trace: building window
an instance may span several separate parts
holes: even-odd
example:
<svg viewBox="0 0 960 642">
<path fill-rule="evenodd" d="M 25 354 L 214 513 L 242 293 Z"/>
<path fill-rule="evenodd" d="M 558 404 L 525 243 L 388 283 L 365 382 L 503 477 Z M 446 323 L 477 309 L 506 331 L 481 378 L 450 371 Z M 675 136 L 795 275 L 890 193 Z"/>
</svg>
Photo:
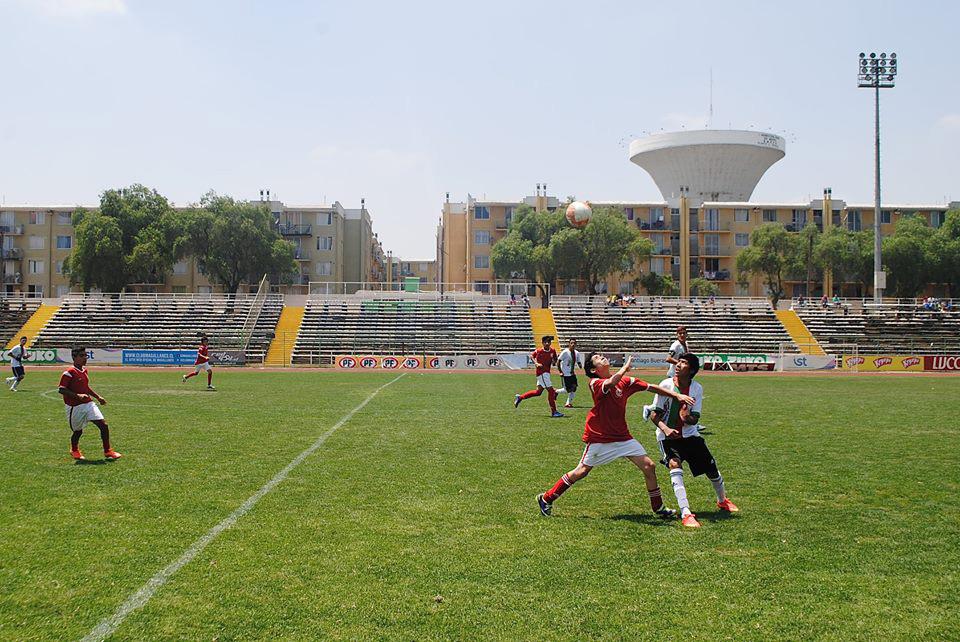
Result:
<svg viewBox="0 0 960 642">
<path fill-rule="evenodd" d="M 704 272 L 718 272 L 720 268 L 719 267 L 719 258 L 708 258 L 704 260 Z"/>
<path fill-rule="evenodd" d="M 213 289 L 212 286 L 206 285 L 202 286 L 198 286 L 197 290 L 199 294 L 211 294 Z"/>
<path fill-rule="evenodd" d="M 322 212 L 318 214 L 317 224 L 327 226 L 332 225 L 333 221 L 333 212 Z"/>
<path fill-rule="evenodd" d="M 655 257 L 650 259 L 650 272 L 657 274 L 664 274 L 664 259 L 661 257 Z"/>
<path fill-rule="evenodd" d="M 745 233 L 735 233 L 735 243 L 737 247 L 747 247 L 749 244 L 749 234 Z"/>
<path fill-rule="evenodd" d="M 660 207 L 652 207 L 649 211 L 649 222 L 652 229 L 663 229 L 664 213 L 664 209 Z"/>
<path fill-rule="evenodd" d="M 719 235 L 715 234 L 706 234 L 704 237 L 704 255 L 719 255 Z"/>
<path fill-rule="evenodd" d="M 55 270 L 56 274 L 61 275 L 63 274 L 64 262 L 63 260 L 59 260 L 55 262 Z"/>
<path fill-rule="evenodd" d="M 318 262 L 315 269 L 318 276 L 332 276 L 332 269 L 333 265 L 332 262 Z"/>
<path fill-rule="evenodd" d="M 634 208 L 625 208 L 624 211 L 627 220 L 632 221 L 634 220 Z"/>
<path fill-rule="evenodd" d="M 488 269 L 490 266 L 489 255 L 474 255 L 474 268 L 479 269 Z"/>
<path fill-rule="evenodd" d="M 941 211 L 932 211 L 930 217 L 931 223 L 931 227 L 935 229 L 940 228 L 943 224 L 945 220 L 945 212 Z"/>
<path fill-rule="evenodd" d="M 322 236 L 317 238 L 317 250 L 328 251 L 333 249 L 333 236 Z"/>
<path fill-rule="evenodd" d="M 41 211 L 36 212 L 30 212 L 29 217 L 29 223 L 35 225 L 41 225 L 45 224 L 45 212 Z"/>
<path fill-rule="evenodd" d="M 5 228 L 12 228 L 15 223 L 15 218 L 13 212 L 0 212 L 0 226 L 3 226 Z"/>
<path fill-rule="evenodd" d="M 188 273 L 188 265 L 186 261 L 179 261 L 173 264 L 173 274 L 178 275 L 184 275 Z"/>
<path fill-rule="evenodd" d="M 881 224 L 887 224 L 891 223 L 891 210 L 881 210 L 881 214 L 880 219 Z"/>
<path fill-rule="evenodd" d="M 491 235 L 489 231 L 481 231 L 475 231 L 475 244 L 480 245 L 486 245 L 490 244 Z"/>
<path fill-rule="evenodd" d="M 705 225 L 704 230 L 713 231 L 719 230 L 719 209 L 709 208 L 705 212 L 705 219 L 704 223 Z"/>
<path fill-rule="evenodd" d="M 43 274 L 45 270 L 45 265 L 44 261 L 40 260 L 28 260 L 28 274 Z"/>
<path fill-rule="evenodd" d="M 480 292 L 485 294 L 489 293 L 490 289 L 489 285 L 489 281 L 476 281 L 474 285 L 474 291 Z"/>
<path fill-rule="evenodd" d="M 72 236 L 57 235 L 57 249 L 72 249 Z"/>
<path fill-rule="evenodd" d="M 70 291 L 70 286 L 66 285 L 58 285 L 56 288 L 56 297 L 63 297 L 67 295 Z"/>
<path fill-rule="evenodd" d="M 749 296 L 749 285 L 744 285 L 737 283 L 736 286 L 736 296 Z"/>
<path fill-rule="evenodd" d="M 831 219 L 832 225 L 839 227 L 841 224 L 841 210 L 833 210 L 832 212 Z"/>
<path fill-rule="evenodd" d="M 419 272 L 423 273 L 427 272 L 429 268 L 428 263 L 420 263 L 419 266 Z"/>
<path fill-rule="evenodd" d="M 186 286 L 184 285 L 175 285 L 171 288 L 173 293 L 178 294 L 182 294 L 186 293 Z"/>
<path fill-rule="evenodd" d="M 474 211 L 474 218 L 478 220 L 486 220 L 490 218 L 490 214 L 488 208 L 484 206 L 475 206 Z"/>
<path fill-rule="evenodd" d="M 28 285 L 28 294 L 33 297 L 42 298 L 44 295 L 44 289 L 42 285 Z"/>
<path fill-rule="evenodd" d="M 72 225 L 71 214 L 67 212 L 58 212 L 56 221 L 57 225 Z"/>
<path fill-rule="evenodd" d="M 762 213 L 763 218 L 763 222 L 777 222 L 777 211 L 774 209 L 764 209 Z"/>
<path fill-rule="evenodd" d="M 743 208 L 738 208 L 734 210 L 734 218 L 735 222 L 749 222 L 749 209 Z"/>
<path fill-rule="evenodd" d="M 848 230 L 853 231 L 861 231 L 861 214 L 860 210 L 849 210 L 847 214 L 847 226 Z"/>
<path fill-rule="evenodd" d="M 45 238 L 43 237 L 33 235 L 29 237 L 29 249 L 45 249 Z"/>
<path fill-rule="evenodd" d="M 505 207 L 505 226 L 508 227 L 511 225 L 514 212 L 514 207 L 510 206 Z"/>
<path fill-rule="evenodd" d="M 804 209 L 794 209 L 792 213 L 792 222 L 796 231 L 800 231 L 804 227 L 806 226 L 807 216 L 807 211 Z"/>
</svg>

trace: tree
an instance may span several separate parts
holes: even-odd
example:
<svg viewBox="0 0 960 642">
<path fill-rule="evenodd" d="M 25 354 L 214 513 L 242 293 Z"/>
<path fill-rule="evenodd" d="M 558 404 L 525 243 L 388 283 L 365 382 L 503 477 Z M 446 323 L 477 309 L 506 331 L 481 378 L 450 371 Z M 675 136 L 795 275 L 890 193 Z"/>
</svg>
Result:
<svg viewBox="0 0 960 642">
<path fill-rule="evenodd" d="M 201 201 L 201 208 L 187 213 L 181 219 L 188 232 L 188 242 L 184 244 L 184 251 L 196 257 L 202 264 L 209 279 L 223 287 L 226 292 L 235 293 L 243 282 L 255 282 L 265 273 L 287 274 L 296 269 L 293 246 L 272 229 L 272 217 L 266 205 L 242 202 L 210 192 Z"/>
<path fill-rule="evenodd" d="M 73 285 L 81 285 L 84 289 L 97 288 L 107 291 L 119 291 L 132 282 L 160 283 L 178 258 L 175 250 L 183 246 L 178 240 L 184 233 L 183 229 L 176 230 L 161 223 L 174 212 L 168 201 L 154 190 L 136 184 L 127 188 L 108 190 L 101 194 L 100 205 L 96 210 L 77 210 L 73 216 L 76 242 L 73 253 L 65 262 L 64 267 Z"/>
<path fill-rule="evenodd" d="M 690 280 L 690 287 L 691 291 L 702 297 L 717 296 L 720 292 L 718 285 L 714 282 L 708 279 L 701 277 L 697 277 Z"/>
<path fill-rule="evenodd" d="M 868 231 L 853 232 L 843 227 L 834 226 L 821 236 L 815 251 L 817 263 L 825 270 L 830 270 L 837 285 L 847 282 L 858 282 L 865 294 L 872 285 L 873 275 L 873 241 L 872 232 Z"/>
<path fill-rule="evenodd" d="M 911 298 L 919 294 L 934 277 L 936 262 L 933 254 L 934 248 L 934 230 L 928 226 L 924 218 L 917 216 L 904 216 L 897 222 L 894 234 L 883 239 L 882 259 L 888 271 L 888 289 L 898 298 Z"/>
<path fill-rule="evenodd" d="M 558 243 L 562 243 L 563 247 L 556 246 L 551 249 L 551 242 L 555 234 L 565 227 L 564 215 L 559 210 L 554 212 L 546 211 L 539 212 L 527 205 L 521 205 L 515 211 L 508 235 L 495 244 L 491 252 L 492 267 L 497 278 L 504 279 L 519 277 L 548 284 L 551 291 L 555 290 L 560 271 L 567 270 L 570 257 L 565 254 L 564 250 L 570 250 L 569 238 L 561 238 Z M 541 295 L 546 298 L 549 292 L 540 284 Z"/>
<path fill-rule="evenodd" d="M 670 275 L 664 275 L 654 272 L 650 272 L 640 278 L 640 283 L 645 289 L 650 296 L 676 296 L 679 292 L 679 288 Z"/>
<path fill-rule="evenodd" d="M 587 282 L 591 293 L 596 292 L 597 285 L 604 281 L 612 274 L 625 274 L 637 271 L 640 262 L 650 257 L 654 248 L 653 243 L 648 239 L 642 237 L 636 227 L 628 223 L 622 210 L 618 208 L 601 208 L 594 211 L 589 224 L 581 230 L 577 230 L 583 247 L 581 269 L 581 275 Z"/>
<path fill-rule="evenodd" d="M 818 252 L 818 248 L 822 236 L 817 226 L 811 222 L 803 228 L 797 236 L 792 238 L 796 244 L 794 262 L 791 271 L 793 275 L 802 276 L 805 280 L 805 291 L 808 297 L 811 293 L 811 282 L 815 280 L 822 280 L 822 263 Z"/>
<path fill-rule="evenodd" d="M 752 274 L 763 278 L 774 308 L 786 294 L 784 281 L 789 268 L 797 260 L 796 243 L 781 223 L 767 223 L 759 226 L 751 232 L 750 245 L 738 254 L 736 264 L 741 283 Z"/>
<path fill-rule="evenodd" d="M 953 210 L 946 213 L 945 221 L 937 231 L 933 239 L 932 250 L 935 260 L 934 281 L 945 284 L 948 296 L 953 297 L 960 295 L 960 210 Z"/>
</svg>

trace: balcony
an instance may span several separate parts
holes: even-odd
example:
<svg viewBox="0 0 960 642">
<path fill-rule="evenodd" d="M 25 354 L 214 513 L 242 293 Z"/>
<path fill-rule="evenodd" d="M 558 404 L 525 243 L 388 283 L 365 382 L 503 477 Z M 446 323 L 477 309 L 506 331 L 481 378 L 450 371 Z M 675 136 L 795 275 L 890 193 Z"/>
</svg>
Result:
<svg viewBox="0 0 960 642">
<path fill-rule="evenodd" d="M 639 229 L 645 231 L 668 231 L 665 225 L 663 220 L 659 220 L 651 222 L 643 221 L 637 218 L 636 224 Z"/>
<path fill-rule="evenodd" d="M 3 278 L 3 284 L 13 284 L 15 285 L 22 284 L 23 281 L 21 273 L 17 273 L 13 274 L 5 274 Z"/>
<path fill-rule="evenodd" d="M 284 236 L 309 236 L 312 232 L 312 225 L 308 224 L 302 225 L 298 225 L 290 223 L 278 223 L 277 229 L 280 234 Z"/>
<path fill-rule="evenodd" d="M 509 220 L 496 220 L 494 224 L 495 230 L 500 231 L 508 231 L 511 221 Z"/>
<path fill-rule="evenodd" d="M 0 232 L 6 235 L 15 236 L 23 235 L 25 227 L 21 224 L 19 225 L 15 225 L 0 224 Z"/>
<path fill-rule="evenodd" d="M 731 274 L 729 270 L 723 269 L 725 270 L 711 271 L 704 271 L 703 274 L 704 278 L 711 281 L 730 281 Z"/>
<path fill-rule="evenodd" d="M 23 250 L 20 248 L 9 248 L 0 250 L 0 260 L 21 260 L 23 257 Z"/>
<path fill-rule="evenodd" d="M 298 247 L 294 247 L 294 256 L 295 260 L 300 261 L 308 261 L 311 259 L 305 249 Z"/>
</svg>

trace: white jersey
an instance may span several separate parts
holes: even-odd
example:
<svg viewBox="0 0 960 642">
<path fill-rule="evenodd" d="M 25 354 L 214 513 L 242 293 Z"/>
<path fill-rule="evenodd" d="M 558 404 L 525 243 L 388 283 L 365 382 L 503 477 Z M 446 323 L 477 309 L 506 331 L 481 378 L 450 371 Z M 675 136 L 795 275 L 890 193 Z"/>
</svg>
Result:
<svg viewBox="0 0 960 642">
<path fill-rule="evenodd" d="M 565 348 L 560 354 L 558 358 L 558 364 L 560 371 L 563 376 L 572 376 L 576 367 L 583 367 L 583 353 L 574 351 L 572 354 L 569 348 Z"/>
<path fill-rule="evenodd" d="M 686 346 L 678 340 L 675 340 L 671 345 L 669 351 L 668 356 L 677 359 L 687 353 Z M 675 364 L 670 364 L 666 375 L 671 378 L 675 375 Z"/>
<path fill-rule="evenodd" d="M 24 357 L 25 350 L 19 344 L 9 351 L 11 362 L 11 367 L 16 368 L 22 367 L 22 360 Z"/>
<path fill-rule="evenodd" d="M 678 428 L 681 423 L 679 416 L 680 404 L 670 397 L 658 395 L 654 398 L 654 406 L 658 409 L 662 421 L 672 428 Z M 687 395 L 693 398 L 695 402 L 690 412 L 700 413 L 702 408 L 703 388 L 697 381 L 692 381 Z M 683 425 L 682 432 L 682 438 L 699 436 L 699 424 Z M 659 383 L 660 387 L 673 392 L 678 391 L 675 387 L 675 382 L 673 378 L 668 378 Z M 664 440 L 665 436 L 659 426 L 656 431 L 656 437 L 658 441 Z"/>
</svg>

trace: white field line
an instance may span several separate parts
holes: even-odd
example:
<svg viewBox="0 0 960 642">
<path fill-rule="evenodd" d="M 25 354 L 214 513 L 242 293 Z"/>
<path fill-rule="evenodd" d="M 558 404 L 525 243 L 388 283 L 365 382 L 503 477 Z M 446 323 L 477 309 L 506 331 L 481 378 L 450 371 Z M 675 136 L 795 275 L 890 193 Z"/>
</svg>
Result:
<svg viewBox="0 0 960 642">
<path fill-rule="evenodd" d="M 295 458 L 229 515 L 194 542 L 175 560 L 157 573 L 141 587 L 127 598 L 113 614 L 102 621 L 83 638 L 84 642 L 101 641 L 112 635 L 130 614 L 143 607 L 162 586 L 179 570 L 191 561 L 225 530 L 233 525 L 256 505 L 258 501 L 288 477 L 291 472 L 307 458 L 319 449 L 329 437 L 369 403 L 378 393 L 403 377 L 405 372 L 371 392 L 367 398 L 343 417 L 312 444 Z"/>
</svg>

